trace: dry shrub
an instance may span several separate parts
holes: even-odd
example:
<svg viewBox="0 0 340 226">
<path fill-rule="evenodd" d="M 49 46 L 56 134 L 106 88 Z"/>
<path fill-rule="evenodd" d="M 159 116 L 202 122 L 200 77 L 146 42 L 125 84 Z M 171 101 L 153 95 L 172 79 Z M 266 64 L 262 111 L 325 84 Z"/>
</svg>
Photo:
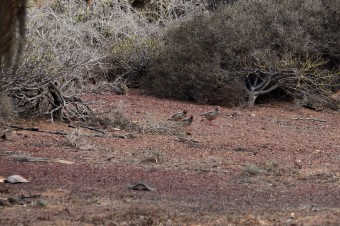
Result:
<svg viewBox="0 0 340 226">
<path fill-rule="evenodd" d="M 68 146 L 75 147 L 79 147 L 79 143 L 83 141 L 84 139 L 81 138 L 82 135 L 79 128 L 75 128 L 75 129 L 71 131 L 65 136 L 67 140 L 67 142 L 65 144 Z"/>
<path fill-rule="evenodd" d="M 9 92 L 11 96 L 18 100 L 14 102 L 16 108 L 25 115 L 31 112 L 55 117 L 50 108 L 65 108 L 54 103 L 53 98 L 47 94 L 49 83 L 59 82 L 60 92 L 64 95 L 66 104 L 71 102 L 66 99 L 73 98 L 87 86 L 89 80 L 93 83 L 105 79 L 109 68 L 106 58 L 111 54 L 112 44 L 131 36 L 142 34 L 148 34 L 147 21 L 142 22 L 142 18 L 136 13 L 129 11 L 128 3 L 124 1 L 120 2 L 105 0 L 97 1 L 90 9 L 86 6 L 85 1 L 65 1 L 52 0 L 48 1 L 30 1 L 27 22 L 27 43 L 17 69 L 12 71 L 1 69 L 0 73 L 1 85 L 0 89 Z M 70 104 L 67 113 L 74 112 Z M 74 115 L 80 119 L 85 115 Z"/>
<path fill-rule="evenodd" d="M 226 4 L 232 4 L 237 1 L 239 0 L 207 0 L 207 5 L 208 3 L 207 8 L 210 10 L 215 10 L 220 7 Z"/>
<path fill-rule="evenodd" d="M 330 18 L 330 14 L 335 15 L 334 9 L 330 5 L 340 7 L 339 2 L 333 1 L 329 4 L 320 0 L 288 1 L 282 2 L 261 0 L 263 1 L 239 1 L 232 6 L 219 10 L 221 18 L 213 17 L 225 21 L 219 24 L 221 32 L 226 41 L 222 43 L 223 55 L 227 58 L 222 64 L 229 68 L 240 68 L 239 73 L 247 78 L 254 74 L 264 81 L 270 76 L 277 78 L 275 85 L 284 90 L 292 97 L 302 99 L 302 105 L 317 109 L 332 108 L 336 109 L 336 105 L 329 99 L 329 93 L 336 85 L 336 80 L 339 76 L 339 64 L 340 56 L 338 50 L 340 46 L 336 40 L 340 33 L 340 29 L 336 25 L 339 21 Z"/>
<path fill-rule="evenodd" d="M 155 163 L 159 164 L 164 163 L 167 159 L 168 161 L 169 157 L 167 153 L 163 151 L 162 150 L 149 148 L 149 149 L 141 151 L 134 153 L 135 157 L 139 159 L 141 163 Z"/>
<path fill-rule="evenodd" d="M 225 105 L 229 103 L 235 104 L 244 101 L 245 92 L 250 90 L 251 86 L 246 86 L 246 80 L 254 81 L 257 76 L 259 83 L 263 82 L 269 86 L 257 93 L 259 95 L 270 92 L 277 88 L 287 90 L 288 95 L 295 96 L 313 93 L 321 97 L 311 99 L 309 105 L 322 105 L 322 107 L 334 107 L 327 99 L 331 90 L 338 84 L 340 56 L 339 52 L 340 44 L 336 39 L 340 36 L 339 21 L 339 11 L 333 10 L 340 7 L 340 2 L 334 0 L 330 2 L 315 0 L 293 1 L 245 0 L 226 5 L 211 13 L 196 17 L 168 30 L 163 40 L 164 46 L 163 51 L 159 54 L 144 81 L 143 85 L 157 95 L 182 99 L 194 100 L 198 102 Z"/>
<path fill-rule="evenodd" d="M 118 129 L 132 131 L 138 130 L 138 128 L 135 123 L 134 123 L 126 116 L 122 113 L 124 111 L 118 107 L 114 107 L 110 106 L 105 112 L 98 112 L 91 117 L 86 120 L 87 125 L 105 129 L 106 130 L 111 130 Z"/>
<path fill-rule="evenodd" d="M 164 39 L 164 47 L 162 53 L 157 56 L 149 74 L 143 79 L 143 86 L 148 89 L 154 94 L 165 97 L 169 97 L 178 99 L 195 101 L 201 103 L 206 103 L 224 105 L 238 105 L 244 101 L 244 91 L 243 86 L 238 77 L 234 76 L 220 66 L 221 57 L 217 49 L 219 40 L 213 30 L 208 25 L 209 18 L 201 15 L 192 20 L 184 23 L 180 26 L 169 29 Z"/>
<path fill-rule="evenodd" d="M 61 5 L 61 1 L 47 1 L 43 3 L 38 1 L 36 7 L 32 1 L 30 7 L 27 11 L 26 44 L 23 48 L 23 53 L 19 62 L 17 61 L 18 67 L 11 69 L 0 68 L 1 89 L 6 91 L 14 100 L 15 110 L 19 112 L 19 116 L 39 116 L 44 115 L 52 118 L 60 118 L 62 109 L 64 115 L 69 113 L 70 118 L 74 116 L 78 117 L 81 115 L 71 115 L 81 109 L 74 110 L 76 104 L 72 103 L 75 99 L 80 100 L 74 96 L 78 93 L 75 87 L 83 82 L 79 74 L 86 66 L 90 65 L 89 61 L 98 56 L 94 52 L 92 47 L 85 42 L 86 33 L 80 32 L 76 26 L 72 17 L 68 17 L 64 11 L 60 11 L 60 7 L 64 7 L 65 11 L 68 9 L 68 13 L 72 15 L 71 8 Z M 52 92 L 60 94 L 59 98 L 61 105 L 57 104 L 56 98 Z M 52 91 L 51 84 L 58 86 L 59 90 L 56 92 Z"/>
<path fill-rule="evenodd" d="M 115 81 L 118 79 L 122 80 L 123 79 L 127 81 L 131 85 L 138 84 L 141 78 L 145 76 L 148 71 L 150 64 L 152 58 L 158 55 L 160 42 L 156 39 L 151 37 L 147 37 L 147 38 L 135 36 L 136 37 L 127 38 L 122 41 L 118 43 L 113 47 L 112 54 L 110 58 L 111 67 L 109 71 L 107 76 L 109 81 Z"/>
<path fill-rule="evenodd" d="M 165 25 L 176 22 L 176 21 L 181 19 L 190 17 L 194 14 L 196 14 L 205 10 L 207 5 L 206 0 L 193 0 L 189 1 L 185 0 L 165 0 L 161 1 L 139 0 L 130 1 L 132 7 L 147 17 L 149 21 L 153 23 Z"/>
<path fill-rule="evenodd" d="M 119 1 L 101 0 L 95 1 L 91 7 L 87 7 L 84 1 L 53 1 L 38 1 L 28 10 L 27 37 L 29 48 L 26 48 L 26 59 L 19 63 L 20 79 L 26 76 L 56 78 L 61 82 L 62 91 L 68 96 L 72 96 L 89 83 L 96 83 L 100 80 L 122 78 L 137 82 L 141 79 L 142 85 L 156 95 L 219 105 L 241 105 L 249 95 L 246 80 L 251 80 L 257 70 L 261 72 L 258 76 L 265 81 L 269 73 L 275 73 L 286 78 L 279 80 L 280 87 L 293 97 L 301 98 L 312 93 L 319 97 L 310 99 L 306 105 L 321 105 L 325 107 L 333 106 L 325 97 L 339 88 L 340 43 L 339 42 L 340 4 L 339 0 L 311 0 L 295 1 L 245 0 L 239 1 L 229 0 L 193 1 L 175 0 L 158 2 L 152 1 L 154 5 L 144 8 L 130 5 L 138 1 Z M 323 63 L 305 72 L 304 64 L 309 61 Z M 305 88 L 297 87 L 301 75 L 307 77 Z M 213 12 L 207 12 L 205 7 L 216 8 L 217 5 L 224 5 Z M 36 70 L 33 65 L 40 61 L 43 70 Z M 315 78 L 319 74 L 317 85 L 313 87 L 309 86 Z M 33 78 L 31 84 L 24 83 L 25 87 L 37 87 Z M 288 57 L 299 63 L 284 64 Z M 6 74 L 7 78 L 11 78 L 11 74 Z M 10 81 L 5 84 L 17 84 Z M 289 70 L 289 79 L 286 77 Z"/>
<path fill-rule="evenodd" d="M 129 82 L 130 86 L 138 86 L 141 79 L 147 75 L 151 67 L 155 65 L 153 59 L 158 56 L 162 46 L 160 39 L 164 32 L 164 28 L 173 24 L 179 23 L 186 18 L 189 18 L 205 9 L 205 1 L 201 0 L 190 1 L 180 0 L 172 0 L 168 1 L 130 1 L 132 5 L 128 4 L 121 8 L 123 12 L 119 12 L 119 9 L 115 8 L 117 17 L 115 18 L 116 30 L 110 32 L 115 32 L 116 40 L 113 41 L 113 47 L 111 51 L 111 56 L 107 58 L 107 62 L 110 66 L 107 77 L 111 81 L 118 79 L 123 79 Z"/>
<path fill-rule="evenodd" d="M 146 117 L 139 121 L 136 125 L 138 129 L 137 131 L 143 134 L 153 134 L 172 135 L 176 135 L 183 134 L 184 132 L 183 128 L 179 123 L 175 123 L 170 121 L 166 121 L 162 120 L 158 121 L 151 115 L 147 115 Z"/>
</svg>

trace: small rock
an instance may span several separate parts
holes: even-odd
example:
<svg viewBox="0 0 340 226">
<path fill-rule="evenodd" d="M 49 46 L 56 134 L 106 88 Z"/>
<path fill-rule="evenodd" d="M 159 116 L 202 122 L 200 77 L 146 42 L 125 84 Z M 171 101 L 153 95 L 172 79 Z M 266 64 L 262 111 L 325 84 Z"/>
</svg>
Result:
<svg viewBox="0 0 340 226">
<path fill-rule="evenodd" d="M 0 199 L 0 206 L 10 206 L 11 205 L 9 201 L 7 200 L 9 199 Z"/>
<path fill-rule="evenodd" d="M 136 182 L 138 183 L 130 184 L 129 183 L 128 188 L 134 190 L 142 190 L 153 191 L 156 189 L 152 187 L 151 186 L 144 182 Z"/>
<path fill-rule="evenodd" d="M 8 177 L 3 181 L 14 184 L 17 183 L 25 183 L 29 182 L 28 180 L 23 177 L 19 175 L 13 175 Z"/>
<path fill-rule="evenodd" d="M 302 161 L 298 159 L 294 161 L 294 164 L 295 168 L 300 169 L 302 168 Z"/>
<path fill-rule="evenodd" d="M 5 130 L 7 131 L 3 131 L 0 133 L 0 137 L 4 140 L 11 141 L 15 141 L 16 139 L 16 132 L 14 131 Z"/>
</svg>

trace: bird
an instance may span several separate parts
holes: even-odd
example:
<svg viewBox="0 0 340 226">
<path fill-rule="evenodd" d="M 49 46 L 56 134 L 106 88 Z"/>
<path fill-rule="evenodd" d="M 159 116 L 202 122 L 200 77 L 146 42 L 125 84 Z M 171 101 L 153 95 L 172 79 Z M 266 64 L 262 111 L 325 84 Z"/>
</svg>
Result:
<svg viewBox="0 0 340 226">
<path fill-rule="evenodd" d="M 173 114 L 173 115 L 168 118 L 168 121 L 173 121 L 177 122 L 184 119 L 187 115 L 187 110 L 183 110 L 182 112 L 178 112 Z"/>
<path fill-rule="evenodd" d="M 115 92 L 119 95 L 128 95 L 129 89 L 125 82 L 119 82 L 115 87 Z"/>
<path fill-rule="evenodd" d="M 213 120 L 215 120 L 218 116 L 220 113 L 219 107 L 216 107 L 214 111 L 207 112 L 200 114 L 200 116 L 205 117 L 210 123 L 211 124 Z"/>
<path fill-rule="evenodd" d="M 182 125 L 186 127 L 191 125 L 193 121 L 193 115 L 190 116 L 183 119 L 182 120 Z"/>
</svg>

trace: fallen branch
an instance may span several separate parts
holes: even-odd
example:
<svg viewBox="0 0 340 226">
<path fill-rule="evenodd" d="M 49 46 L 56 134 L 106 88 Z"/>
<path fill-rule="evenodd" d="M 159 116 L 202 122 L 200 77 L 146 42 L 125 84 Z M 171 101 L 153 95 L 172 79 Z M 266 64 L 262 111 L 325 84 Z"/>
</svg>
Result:
<svg viewBox="0 0 340 226">
<path fill-rule="evenodd" d="M 74 162 L 60 159 L 53 159 L 37 157 L 30 156 L 24 155 L 12 155 L 11 157 L 18 161 L 23 162 L 50 162 L 55 163 L 70 164 L 74 164 Z"/>
<path fill-rule="evenodd" d="M 98 129 L 94 127 L 86 126 L 81 126 L 79 127 L 83 128 L 99 132 L 105 134 L 107 134 L 105 131 Z M 76 128 L 77 127 L 69 124 L 68 126 L 72 128 Z"/>
<path fill-rule="evenodd" d="M 125 139 L 132 138 L 136 137 L 132 134 L 121 135 L 115 134 L 108 134 L 105 132 L 92 127 L 87 128 L 88 127 L 84 127 L 84 128 L 91 129 L 102 133 L 104 134 L 97 134 L 87 135 L 83 134 L 80 136 L 89 137 L 107 137 L 118 138 Z M 60 135 L 64 135 L 62 136 L 68 135 L 68 132 L 60 131 L 50 131 L 40 130 L 39 128 L 35 127 L 31 127 L 27 128 L 14 125 L 5 125 L 8 127 L 20 130 L 26 130 L 36 132 L 46 133 Z"/>
<path fill-rule="evenodd" d="M 48 133 L 52 134 L 63 135 L 67 135 L 67 133 L 62 131 L 48 131 L 40 130 L 39 128 L 35 127 L 31 127 L 27 128 L 13 125 L 5 125 L 11 128 L 17 129 L 20 130 L 24 130 L 36 132 Z"/>
<path fill-rule="evenodd" d="M 12 125 L 5 125 L 8 127 L 21 130 L 35 131 L 39 131 L 39 128 L 35 127 L 26 128 L 18 126 Z"/>
<path fill-rule="evenodd" d="M 322 122 L 326 122 L 327 121 L 322 119 L 316 118 L 289 118 L 292 120 L 309 120 Z"/>
</svg>

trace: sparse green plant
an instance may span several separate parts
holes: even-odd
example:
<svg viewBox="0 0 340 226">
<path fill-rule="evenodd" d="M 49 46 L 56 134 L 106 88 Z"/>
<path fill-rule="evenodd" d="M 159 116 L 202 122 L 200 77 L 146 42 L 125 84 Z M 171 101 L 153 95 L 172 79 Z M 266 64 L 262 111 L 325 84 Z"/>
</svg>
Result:
<svg viewBox="0 0 340 226">
<path fill-rule="evenodd" d="M 48 202 L 44 200 L 38 200 L 36 204 L 36 206 L 41 207 L 46 207 L 48 204 Z"/>
</svg>

